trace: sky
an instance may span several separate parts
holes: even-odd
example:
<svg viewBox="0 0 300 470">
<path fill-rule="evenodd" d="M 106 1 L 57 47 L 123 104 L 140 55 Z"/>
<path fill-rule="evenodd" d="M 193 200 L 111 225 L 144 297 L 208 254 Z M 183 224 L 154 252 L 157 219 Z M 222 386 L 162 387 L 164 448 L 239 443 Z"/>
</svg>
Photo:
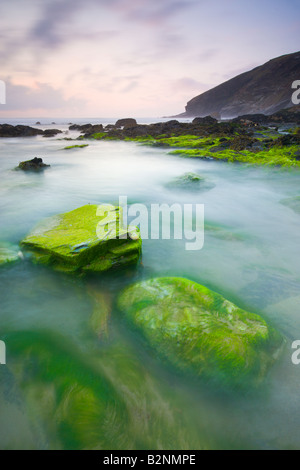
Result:
<svg viewBox="0 0 300 470">
<path fill-rule="evenodd" d="M 275 57 L 298 51 L 300 42 L 300 0 L 189 0 L 0 0 L 0 78 L 6 85 L 6 104 L 0 104 L 0 117 L 163 117 L 183 112 L 187 101 L 207 90 L 243 72 L 262 64 Z"/>
</svg>

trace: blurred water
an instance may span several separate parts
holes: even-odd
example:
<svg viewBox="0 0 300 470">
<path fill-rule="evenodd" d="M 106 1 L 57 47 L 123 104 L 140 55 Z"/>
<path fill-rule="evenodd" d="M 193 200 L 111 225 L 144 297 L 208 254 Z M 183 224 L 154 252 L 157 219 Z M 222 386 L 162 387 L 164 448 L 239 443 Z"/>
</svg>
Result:
<svg viewBox="0 0 300 470">
<path fill-rule="evenodd" d="M 148 206 L 152 203 L 200 203 L 205 205 L 205 241 L 203 249 L 197 252 L 185 250 L 185 240 L 143 240 L 142 266 L 126 272 L 87 280 L 72 278 L 32 264 L 28 260 L 0 271 L 0 331 L 44 331 L 65 338 L 82 357 L 97 363 L 96 367 L 113 385 L 124 402 L 128 413 L 128 442 L 115 445 L 137 448 L 296 448 L 300 446 L 298 392 L 300 385 L 300 368 L 291 363 L 291 342 L 300 338 L 300 273 L 299 252 L 300 216 L 279 202 L 283 199 L 300 195 L 300 172 L 274 168 L 256 168 L 219 162 L 186 159 L 168 155 L 166 150 L 122 142 L 89 142 L 89 146 L 83 149 L 61 150 L 68 142 L 63 140 L 38 138 L 0 139 L 0 214 L 1 240 L 18 243 L 41 218 L 73 209 L 86 203 L 117 202 L 120 195 L 127 196 L 129 203 L 140 202 Z M 213 289 L 244 308 L 261 314 L 270 320 L 287 338 L 286 348 L 279 362 L 275 365 L 262 388 L 246 395 L 212 390 L 199 381 L 181 376 L 161 362 L 123 323 L 114 307 L 114 301 L 118 292 L 127 284 L 143 278 L 165 275 L 187 277 Z M 17 389 L 5 366 L 0 366 L 2 398 L 0 404 L 0 448 L 52 448 L 51 440 L 47 433 L 39 440 L 21 391 Z M 191 171 L 200 174 L 216 185 L 208 192 L 186 192 L 166 188 L 165 184 L 175 177 Z M 106 332 L 97 339 L 90 327 L 90 320 L 95 304 L 103 304 L 97 293 L 105 293 L 111 306 Z M 13 171 L 19 161 L 41 156 L 52 167 L 38 174 Z M 67 137 L 78 135 L 70 132 Z"/>
</svg>

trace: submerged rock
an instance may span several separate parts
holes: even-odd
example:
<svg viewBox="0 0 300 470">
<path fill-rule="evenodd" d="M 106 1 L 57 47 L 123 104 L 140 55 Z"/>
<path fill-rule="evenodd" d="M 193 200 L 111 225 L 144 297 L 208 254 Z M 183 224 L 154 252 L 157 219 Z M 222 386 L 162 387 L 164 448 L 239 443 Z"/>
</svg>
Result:
<svg viewBox="0 0 300 470">
<path fill-rule="evenodd" d="M 189 172 L 175 178 L 164 186 L 170 189 L 177 189 L 202 191 L 206 191 L 211 189 L 215 187 L 215 184 L 206 180 L 205 178 L 199 175 L 194 173 Z"/>
<path fill-rule="evenodd" d="M 28 416 L 37 437 L 37 443 L 46 442 L 47 448 L 54 449 L 77 450 L 123 448 L 129 446 L 126 428 L 129 418 L 124 402 L 104 375 L 76 351 L 73 345 L 64 338 L 43 332 L 18 331 L 6 333 L 5 340 L 9 344 L 10 360 L 9 367 L 24 397 Z"/>
<path fill-rule="evenodd" d="M 50 265 L 59 270 L 67 272 L 102 272 L 116 267 L 125 266 L 137 263 L 140 256 L 142 242 L 137 227 L 123 228 L 120 219 L 119 208 L 108 204 L 106 205 L 86 205 L 69 212 L 54 216 L 41 221 L 26 238 L 22 241 L 22 245 L 33 252 L 36 261 L 41 263 Z"/>
<path fill-rule="evenodd" d="M 135 326 L 140 329 L 149 343 L 157 349 L 160 354 L 181 369 L 191 371 L 207 379 L 212 379 L 229 385 L 244 386 L 251 384 L 257 384 L 264 376 L 279 350 L 282 340 L 279 334 L 258 315 L 244 311 L 221 296 L 205 287 L 186 279 L 176 278 L 159 278 L 138 283 L 126 289 L 119 297 L 118 307 Z"/>
<path fill-rule="evenodd" d="M 9 244 L 4 242 L 0 242 L 0 267 L 3 265 L 14 262 L 19 261 L 22 259 L 22 254 L 19 249 L 18 247 Z"/>
<path fill-rule="evenodd" d="M 44 163 L 43 162 L 42 158 L 38 158 L 36 157 L 31 160 L 20 162 L 17 168 L 26 171 L 39 171 L 49 167 L 51 166 Z"/>
</svg>

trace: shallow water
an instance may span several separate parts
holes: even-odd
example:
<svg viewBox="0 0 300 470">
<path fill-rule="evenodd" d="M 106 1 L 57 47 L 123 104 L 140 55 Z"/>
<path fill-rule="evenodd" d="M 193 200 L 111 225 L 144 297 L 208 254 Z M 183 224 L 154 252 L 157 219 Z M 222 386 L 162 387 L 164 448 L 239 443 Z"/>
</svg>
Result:
<svg viewBox="0 0 300 470">
<path fill-rule="evenodd" d="M 143 240 L 142 264 L 136 268 L 95 278 L 77 279 L 32 264 L 28 259 L 0 271 L 0 331 L 31 334 L 54 336 L 58 345 L 56 351 L 57 361 L 65 355 L 60 345 L 68 344 L 72 368 L 82 361 L 95 377 L 95 387 L 101 379 L 110 384 L 116 393 L 116 428 L 104 445 L 114 448 L 184 449 L 207 448 L 300 448 L 298 395 L 300 388 L 300 367 L 291 363 L 292 341 L 300 338 L 300 268 L 299 257 L 300 215 L 280 203 L 281 199 L 300 195 L 300 172 L 275 168 L 256 168 L 219 162 L 186 159 L 169 155 L 167 150 L 122 142 L 92 142 L 84 149 L 61 150 L 69 141 L 39 138 L 0 139 L 0 212 L 1 240 L 18 243 L 41 218 L 73 209 L 87 203 L 118 202 L 119 196 L 128 196 L 128 203 L 183 203 L 204 204 L 206 225 L 204 247 L 198 251 L 186 251 L 185 240 Z M 260 389 L 247 393 L 221 391 L 178 373 L 159 359 L 123 321 L 114 305 L 117 293 L 126 285 L 139 279 L 166 275 L 187 277 L 213 289 L 247 310 L 261 314 L 272 322 L 286 338 L 286 348 Z M 42 379 L 30 371 L 28 380 L 25 372 L 31 358 L 11 359 L 22 380 L 16 383 L 10 371 L 10 347 L 7 341 L 7 366 L 0 365 L 1 414 L 0 429 L 0 448 L 59 448 L 57 430 L 52 425 L 57 416 L 46 416 L 50 386 L 43 377 L 43 393 L 39 387 Z M 192 192 L 166 188 L 168 181 L 187 172 L 197 172 L 216 185 L 207 192 Z M 41 174 L 26 173 L 12 170 L 21 160 L 40 156 L 52 167 Z M 103 328 L 95 334 L 91 327 L 91 318 L 96 304 Z M 68 434 L 63 441 L 63 448 L 76 446 Z M 35 381 L 33 391 L 27 392 L 29 379 Z M 82 384 L 90 383 L 85 377 Z"/>
</svg>

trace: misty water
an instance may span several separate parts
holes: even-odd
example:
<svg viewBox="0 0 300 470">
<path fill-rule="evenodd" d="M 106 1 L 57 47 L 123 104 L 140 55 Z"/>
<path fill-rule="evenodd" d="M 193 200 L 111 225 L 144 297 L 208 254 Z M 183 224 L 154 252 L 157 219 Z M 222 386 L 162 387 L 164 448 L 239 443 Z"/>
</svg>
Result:
<svg viewBox="0 0 300 470">
<path fill-rule="evenodd" d="M 39 138 L 0 139 L 0 212 L 1 240 L 16 244 L 44 217 L 74 209 L 85 204 L 118 203 L 119 196 L 128 196 L 128 204 L 139 202 L 149 207 L 153 203 L 204 204 L 206 225 L 204 247 L 198 251 L 186 251 L 185 240 L 143 240 L 142 264 L 124 271 L 82 279 L 53 271 L 49 268 L 35 265 L 28 259 L 0 270 L 0 331 L 31 332 L 54 335 L 59 344 L 67 343 L 73 351 L 98 370 L 112 385 L 126 410 L 126 416 L 121 413 L 115 417 L 119 428 L 110 444 L 111 448 L 153 449 L 250 448 L 300 448 L 299 421 L 300 366 L 291 363 L 292 342 L 300 338 L 300 255 L 299 251 L 300 215 L 281 203 L 283 199 L 300 195 L 300 172 L 275 168 L 256 168 L 245 165 L 170 156 L 167 149 L 147 147 L 129 142 L 93 141 L 84 149 L 62 150 L 69 143 L 63 140 Z M 177 371 L 159 358 L 124 321 L 114 305 L 117 294 L 127 285 L 136 281 L 157 276 L 180 276 L 193 280 L 216 291 L 246 310 L 260 314 L 271 322 L 286 338 L 284 350 L 261 386 L 254 391 L 225 391 Z M 7 366 L 0 365 L 0 448 L 48 449 L 56 447 L 55 440 L 44 423 L 47 401 L 39 395 L 38 384 L 29 404 L 9 369 L 9 344 L 7 344 Z M 187 172 L 198 173 L 216 186 L 205 192 L 190 192 L 166 187 L 167 182 Z M 103 331 L 98 338 L 89 327 L 97 292 L 104 293 L 112 308 Z M 13 170 L 19 161 L 41 156 L 52 167 L 41 173 L 27 173 Z M 55 420 L 55 414 L 46 419 Z"/>
</svg>

